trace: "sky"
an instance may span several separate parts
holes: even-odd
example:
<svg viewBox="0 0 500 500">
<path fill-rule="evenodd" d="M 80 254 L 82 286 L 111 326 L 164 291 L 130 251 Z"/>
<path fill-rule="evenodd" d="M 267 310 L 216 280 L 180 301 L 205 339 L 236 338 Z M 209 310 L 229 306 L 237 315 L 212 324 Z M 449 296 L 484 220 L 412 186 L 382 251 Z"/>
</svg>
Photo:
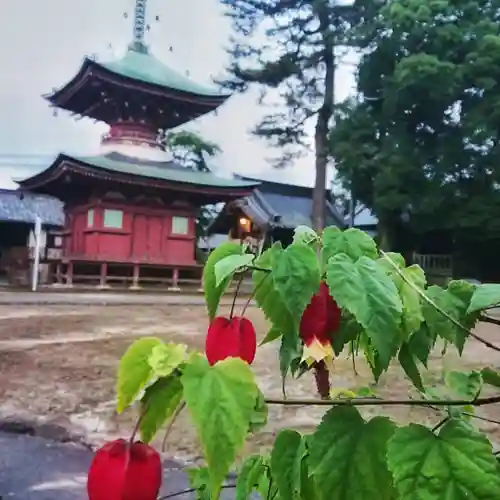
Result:
<svg viewBox="0 0 500 500">
<path fill-rule="evenodd" d="M 86 119 L 76 120 L 63 110 L 56 115 L 42 96 L 63 85 L 76 74 L 85 56 L 96 55 L 98 61 L 120 58 L 132 37 L 132 23 L 134 0 L 0 0 L 0 160 L 7 155 L 39 155 L 51 158 L 62 152 L 77 154 L 92 154 L 98 151 L 100 137 L 107 129 L 107 125 Z M 231 31 L 218 0 L 149 0 L 147 13 L 151 28 L 147 35 L 147 42 L 155 56 L 178 71 L 189 72 L 190 77 L 200 83 L 210 84 L 212 77 L 222 74 L 228 59 L 224 49 Z M 302 185 L 312 185 L 314 178 L 314 158 L 312 152 L 283 171 L 274 170 L 267 159 L 277 154 L 262 140 L 252 136 L 250 131 L 267 110 L 257 105 L 257 90 L 233 96 L 215 113 L 196 120 L 191 126 L 206 138 L 219 144 L 223 152 L 216 160 L 217 171 L 223 175 L 239 174 Z M 354 84 L 353 65 L 339 68 L 336 81 L 337 100 L 341 100 L 352 92 Z M 13 172 L 6 161 L 0 163 L 0 188 L 12 177 L 23 177 L 24 171 Z"/>
</svg>

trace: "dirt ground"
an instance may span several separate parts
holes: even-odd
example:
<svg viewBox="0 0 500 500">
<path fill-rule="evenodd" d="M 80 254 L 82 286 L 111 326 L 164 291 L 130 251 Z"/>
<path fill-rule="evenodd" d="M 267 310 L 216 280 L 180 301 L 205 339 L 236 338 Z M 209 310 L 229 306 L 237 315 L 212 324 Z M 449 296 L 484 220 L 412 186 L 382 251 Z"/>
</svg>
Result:
<svg viewBox="0 0 500 500">
<path fill-rule="evenodd" d="M 134 338 L 154 335 L 169 341 L 178 341 L 202 350 L 207 324 L 204 308 L 200 306 L 139 306 L 54 305 L 50 306 L 23 305 L 19 306 L 0 306 L 0 418 L 15 417 L 57 423 L 85 436 L 88 442 L 97 443 L 107 438 L 130 433 L 135 415 L 132 410 L 120 416 L 114 414 L 114 392 L 116 368 L 120 356 Z M 267 447 L 279 429 L 289 426 L 306 432 L 316 425 L 326 409 L 321 407 L 295 407 L 275 406 L 270 409 L 269 423 L 264 430 L 253 436 L 248 444 L 248 453 Z M 500 355 L 471 340 L 461 360 L 451 348 L 443 360 L 438 350 L 432 358 L 429 371 L 425 373 L 425 382 L 439 386 L 442 382 L 442 368 L 467 369 L 489 365 L 500 369 Z M 276 346 L 267 345 L 259 349 L 254 367 L 261 388 L 268 397 L 282 397 Z M 185 460 L 196 460 L 201 453 L 187 414 L 183 413 L 175 423 L 167 444 L 167 453 Z M 372 380 L 368 369 L 361 358 L 356 361 L 359 375 L 353 375 L 351 359 L 338 359 L 332 382 L 337 388 L 351 388 L 368 385 Z M 405 398 L 411 391 L 410 386 L 399 368 L 394 365 L 375 388 L 380 397 Z M 431 410 L 413 407 L 366 408 L 362 411 L 367 415 L 383 412 L 390 415 L 400 422 L 411 420 L 435 422 L 439 417 Z M 315 392 L 312 376 L 307 375 L 296 381 L 288 381 L 287 390 L 289 398 L 312 398 Z M 481 323 L 476 332 L 491 341 L 498 342 L 500 335 L 498 327 Z M 266 331 L 266 323 L 259 310 L 249 308 L 248 313 L 262 337 Z M 488 422 L 476 420 L 495 441 L 500 441 L 500 427 Z M 478 414 L 483 417 L 500 419 L 500 405 L 478 409 Z"/>
</svg>

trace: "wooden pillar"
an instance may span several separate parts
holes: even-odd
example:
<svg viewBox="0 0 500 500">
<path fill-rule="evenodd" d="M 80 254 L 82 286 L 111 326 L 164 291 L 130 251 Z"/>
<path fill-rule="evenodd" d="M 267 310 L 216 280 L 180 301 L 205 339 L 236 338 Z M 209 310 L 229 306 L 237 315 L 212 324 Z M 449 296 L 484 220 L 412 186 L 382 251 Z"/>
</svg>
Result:
<svg viewBox="0 0 500 500">
<path fill-rule="evenodd" d="M 139 264 L 134 264 L 133 267 L 133 275 L 132 284 L 130 287 L 131 290 L 136 290 L 140 289 L 139 281 L 140 279 L 140 268 Z"/>
<path fill-rule="evenodd" d="M 73 279 L 74 265 L 72 261 L 69 261 L 67 265 L 66 274 L 66 284 L 68 287 L 72 287 L 73 285 Z"/>
<path fill-rule="evenodd" d="M 200 287 L 198 288 L 198 292 L 204 293 L 202 292 L 204 292 L 203 283 L 203 271 L 202 269 L 200 280 Z"/>
<path fill-rule="evenodd" d="M 62 264 L 61 262 L 57 262 L 56 267 L 56 282 L 58 285 L 62 284 L 63 281 Z"/>
<path fill-rule="evenodd" d="M 107 284 L 107 272 L 108 268 L 107 263 L 102 262 L 100 266 L 100 279 L 99 288 L 101 289 L 105 289 L 110 287 Z"/>
<path fill-rule="evenodd" d="M 172 277 L 172 283 L 171 287 L 168 288 L 169 291 L 173 291 L 178 292 L 180 291 L 180 289 L 178 285 L 179 277 L 179 270 L 178 268 L 174 268 L 173 270 Z"/>
</svg>

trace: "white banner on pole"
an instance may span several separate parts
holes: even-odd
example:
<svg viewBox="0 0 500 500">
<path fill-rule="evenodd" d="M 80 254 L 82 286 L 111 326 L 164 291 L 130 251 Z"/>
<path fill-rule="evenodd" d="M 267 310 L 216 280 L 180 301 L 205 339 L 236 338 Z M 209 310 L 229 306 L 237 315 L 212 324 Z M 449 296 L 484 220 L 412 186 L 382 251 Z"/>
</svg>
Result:
<svg viewBox="0 0 500 500">
<path fill-rule="evenodd" d="M 39 273 L 40 261 L 41 246 L 42 224 L 41 218 L 37 216 L 35 220 L 34 239 L 35 246 L 34 252 L 34 256 L 32 270 L 32 290 L 33 292 L 37 290 Z"/>
</svg>

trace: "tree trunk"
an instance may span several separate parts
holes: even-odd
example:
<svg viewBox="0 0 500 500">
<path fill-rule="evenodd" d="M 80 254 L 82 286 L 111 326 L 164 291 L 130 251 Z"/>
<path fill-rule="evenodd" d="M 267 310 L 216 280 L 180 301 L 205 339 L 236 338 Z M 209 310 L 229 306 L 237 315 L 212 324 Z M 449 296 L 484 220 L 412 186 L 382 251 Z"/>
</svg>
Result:
<svg viewBox="0 0 500 500">
<path fill-rule="evenodd" d="M 316 8 L 324 44 L 324 48 L 323 57 L 326 68 L 324 81 L 325 87 L 325 93 L 323 103 L 318 112 L 317 121 L 315 131 L 315 163 L 316 175 L 313 193 L 312 208 L 312 216 L 313 228 L 318 231 L 323 231 L 325 224 L 325 205 L 326 179 L 329 151 L 328 145 L 329 123 L 332 116 L 334 108 L 335 60 L 333 35 L 330 28 L 330 12 L 325 2 L 321 2 Z"/>
</svg>

